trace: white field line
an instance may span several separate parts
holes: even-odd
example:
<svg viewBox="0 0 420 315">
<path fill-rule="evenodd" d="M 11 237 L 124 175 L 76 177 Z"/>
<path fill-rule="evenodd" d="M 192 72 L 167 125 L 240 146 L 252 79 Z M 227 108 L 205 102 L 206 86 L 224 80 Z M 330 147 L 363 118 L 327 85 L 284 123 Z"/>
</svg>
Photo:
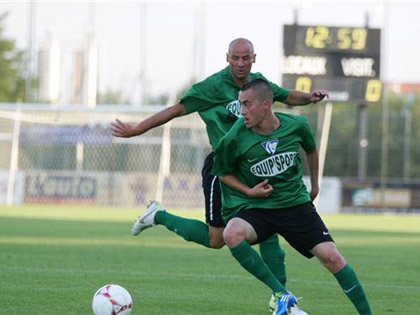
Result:
<svg viewBox="0 0 420 315">
<path fill-rule="evenodd" d="M 137 271 L 132 271 L 128 272 L 115 270 L 102 270 L 98 269 L 92 270 L 79 270 L 59 268 L 37 268 L 21 266 L 0 266 L 0 270 L 12 272 L 23 272 L 49 274 L 54 273 L 71 274 L 75 275 L 80 274 L 112 274 L 137 277 L 139 276 L 144 277 L 154 277 L 177 278 L 183 278 L 211 280 L 211 279 L 220 280 L 250 280 L 255 281 L 255 278 L 251 276 L 235 275 L 219 275 L 207 274 L 185 273 L 170 273 Z M 398 285 L 383 283 L 372 283 L 363 281 L 362 284 L 366 287 L 379 288 L 395 290 L 420 290 L 420 285 Z M 305 283 L 311 285 L 332 285 L 336 286 L 337 282 L 334 280 L 316 280 L 292 278 L 293 279 L 288 279 L 288 282 Z"/>
</svg>

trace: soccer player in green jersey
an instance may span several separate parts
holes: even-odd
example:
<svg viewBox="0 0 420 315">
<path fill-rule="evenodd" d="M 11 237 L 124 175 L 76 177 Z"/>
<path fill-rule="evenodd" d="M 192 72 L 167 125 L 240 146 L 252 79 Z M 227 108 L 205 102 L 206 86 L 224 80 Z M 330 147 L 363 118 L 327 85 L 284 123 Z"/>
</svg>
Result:
<svg viewBox="0 0 420 315">
<path fill-rule="evenodd" d="M 362 286 L 354 271 L 337 249 L 329 231 L 318 214 L 312 202 L 319 192 L 318 179 L 318 154 L 313 132 L 306 119 L 302 116 L 272 112 L 273 94 L 269 85 L 264 79 L 257 79 L 242 86 L 239 96 L 242 116 L 221 140 L 215 151 L 213 173 L 220 177 L 222 193 L 222 216 L 228 223 L 224 230 L 223 237 L 233 256 L 244 268 L 271 288 L 277 299 L 274 314 L 289 314 L 290 308 L 297 303 L 296 299 L 276 278 L 258 254 L 250 245 L 260 243 L 276 234 L 282 235 L 293 248 L 307 258 L 317 257 L 320 261 L 336 278 L 344 292 L 354 305 L 360 314 L 371 314 L 371 310 Z M 300 147 L 305 151 L 308 163 L 312 191 L 308 192 L 302 180 L 303 173 L 299 151 Z"/>
<path fill-rule="evenodd" d="M 248 40 L 243 38 L 237 38 L 230 43 L 226 57 L 228 63 L 227 67 L 191 87 L 181 99 L 179 103 L 169 107 L 136 124 L 130 124 L 117 120 L 110 125 L 114 137 L 129 137 L 138 136 L 175 118 L 196 112 L 198 113 L 206 125 L 208 138 L 213 151 L 219 140 L 229 131 L 240 115 L 240 104 L 238 100 L 238 94 L 241 87 L 249 81 L 258 78 L 264 78 L 262 74 L 251 72 L 252 65 L 257 60 L 252 43 Z M 169 213 L 157 202 L 152 202 L 134 224 L 132 232 L 135 236 L 145 229 L 154 225 L 164 225 L 167 229 L 176 233 L 185 239 L 210 248 L 220 248 L 224 246 L 222 234 L 225 224 L 221 216 L 221 202 L 219 182 L 218 178 L 211 174 L 213 162 L 213 155 L 211 152 L 205 161 L 202 173 L 206 215 L 206 224 L 198 220 L 186 219 Z M 284 252 L 279 245 L 277 235 L 260 244 L 260 251 L 264 260 L 281 283 L 285 284 L 286 278 L 284 259 Z M 293 106 L 316 103 L 324 99 L 327 94 L 324 90 L 317 90 L 309 94 L 298 91 L 284 89 L 270 82 L 274 95 L 274 100 Z"/>
</svg>

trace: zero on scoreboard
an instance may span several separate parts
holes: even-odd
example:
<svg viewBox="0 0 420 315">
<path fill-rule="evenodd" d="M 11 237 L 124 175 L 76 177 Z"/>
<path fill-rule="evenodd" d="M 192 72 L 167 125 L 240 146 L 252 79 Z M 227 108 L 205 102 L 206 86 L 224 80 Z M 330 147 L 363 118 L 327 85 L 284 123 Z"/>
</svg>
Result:
<svg viewBox="0 0 420 315">
<path fill-rule="evenodd" d="M 382 92 L 380 78 L 380 29 L 361 27 L 337 27 L 317 25 L 309 26 L 293 24 L 284 26 L 283 85 L 287 88 L 308 91 L 318 88 L 328 89 L 332 100 L 341 101 L 378 102 L 381 98 Z"/>
</svg>

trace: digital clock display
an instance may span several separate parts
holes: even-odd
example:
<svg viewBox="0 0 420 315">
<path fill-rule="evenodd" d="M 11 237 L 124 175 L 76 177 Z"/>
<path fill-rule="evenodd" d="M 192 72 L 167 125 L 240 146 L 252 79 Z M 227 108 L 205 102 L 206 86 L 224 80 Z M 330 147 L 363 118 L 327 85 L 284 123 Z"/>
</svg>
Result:
<svg viewBox="0 0 420 315">
<path fill-rule="evenodd" d="M 301 32 L 298 36 L 298 42 L 304 45 L 305 49 L 333 50 L 342 51 L 350 50 L 357 51 L 365 51 L 367 46 L 368 30 L 365 28 L 351 28 L 347 27 L 337 28 L 333 28 L 322 26 L 310 26 L 301 28 Z"/>
<path fill-rule="evenodd" d="M 292 51 L 297 52 L 338 52 L 379 54 L 380 49 L 380 29 L 357 27 L 338 27 L 322 26 L 284 25 L 285 37 L 285 49 L 287 44 L 287 48 L 292 54 Z"/>
</svg>

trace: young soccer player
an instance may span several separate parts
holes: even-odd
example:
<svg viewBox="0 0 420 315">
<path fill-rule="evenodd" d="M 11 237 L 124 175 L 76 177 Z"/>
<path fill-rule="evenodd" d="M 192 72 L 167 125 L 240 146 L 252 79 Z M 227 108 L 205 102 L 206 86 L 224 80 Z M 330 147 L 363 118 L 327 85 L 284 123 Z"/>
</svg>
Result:
<svg viewBox="0 0 420 315">
<path fill-rule="evenodd" d="M 221 140 L 215 151 L 213 171 L 222 181 L 222 215 L 228 223 L 222 235 L 233 256 L 244 268 L 271 288 L 276 298 L 276 308 L 273 314 L 289 314 L 290 310 L 297 302 L 296 298 L 279 282 L 258 254 L 250 245 L 260 243 L 276 234 L 282 235 L 292 247 L 307 258 L 316 256 L 320 261 L 336 278 L 345 293 L 360 314 L 369 315 L 371 311 L 367 298 L 355 272 L 338 251 L 330 234 L 312 203 L 319 191 L 318 180 L 318 153 L 312 129 L 304 117 L 272 112 L 273 94 L 269 84 L 263 79 L 257 79 L 242 86 L 239 96 L 242 117 Z M 309 194 L 302 180 L 303 173 L 299 151 L 300 147 L 305 151 L 310 170 L 311 188 Z"/>
</svg>

